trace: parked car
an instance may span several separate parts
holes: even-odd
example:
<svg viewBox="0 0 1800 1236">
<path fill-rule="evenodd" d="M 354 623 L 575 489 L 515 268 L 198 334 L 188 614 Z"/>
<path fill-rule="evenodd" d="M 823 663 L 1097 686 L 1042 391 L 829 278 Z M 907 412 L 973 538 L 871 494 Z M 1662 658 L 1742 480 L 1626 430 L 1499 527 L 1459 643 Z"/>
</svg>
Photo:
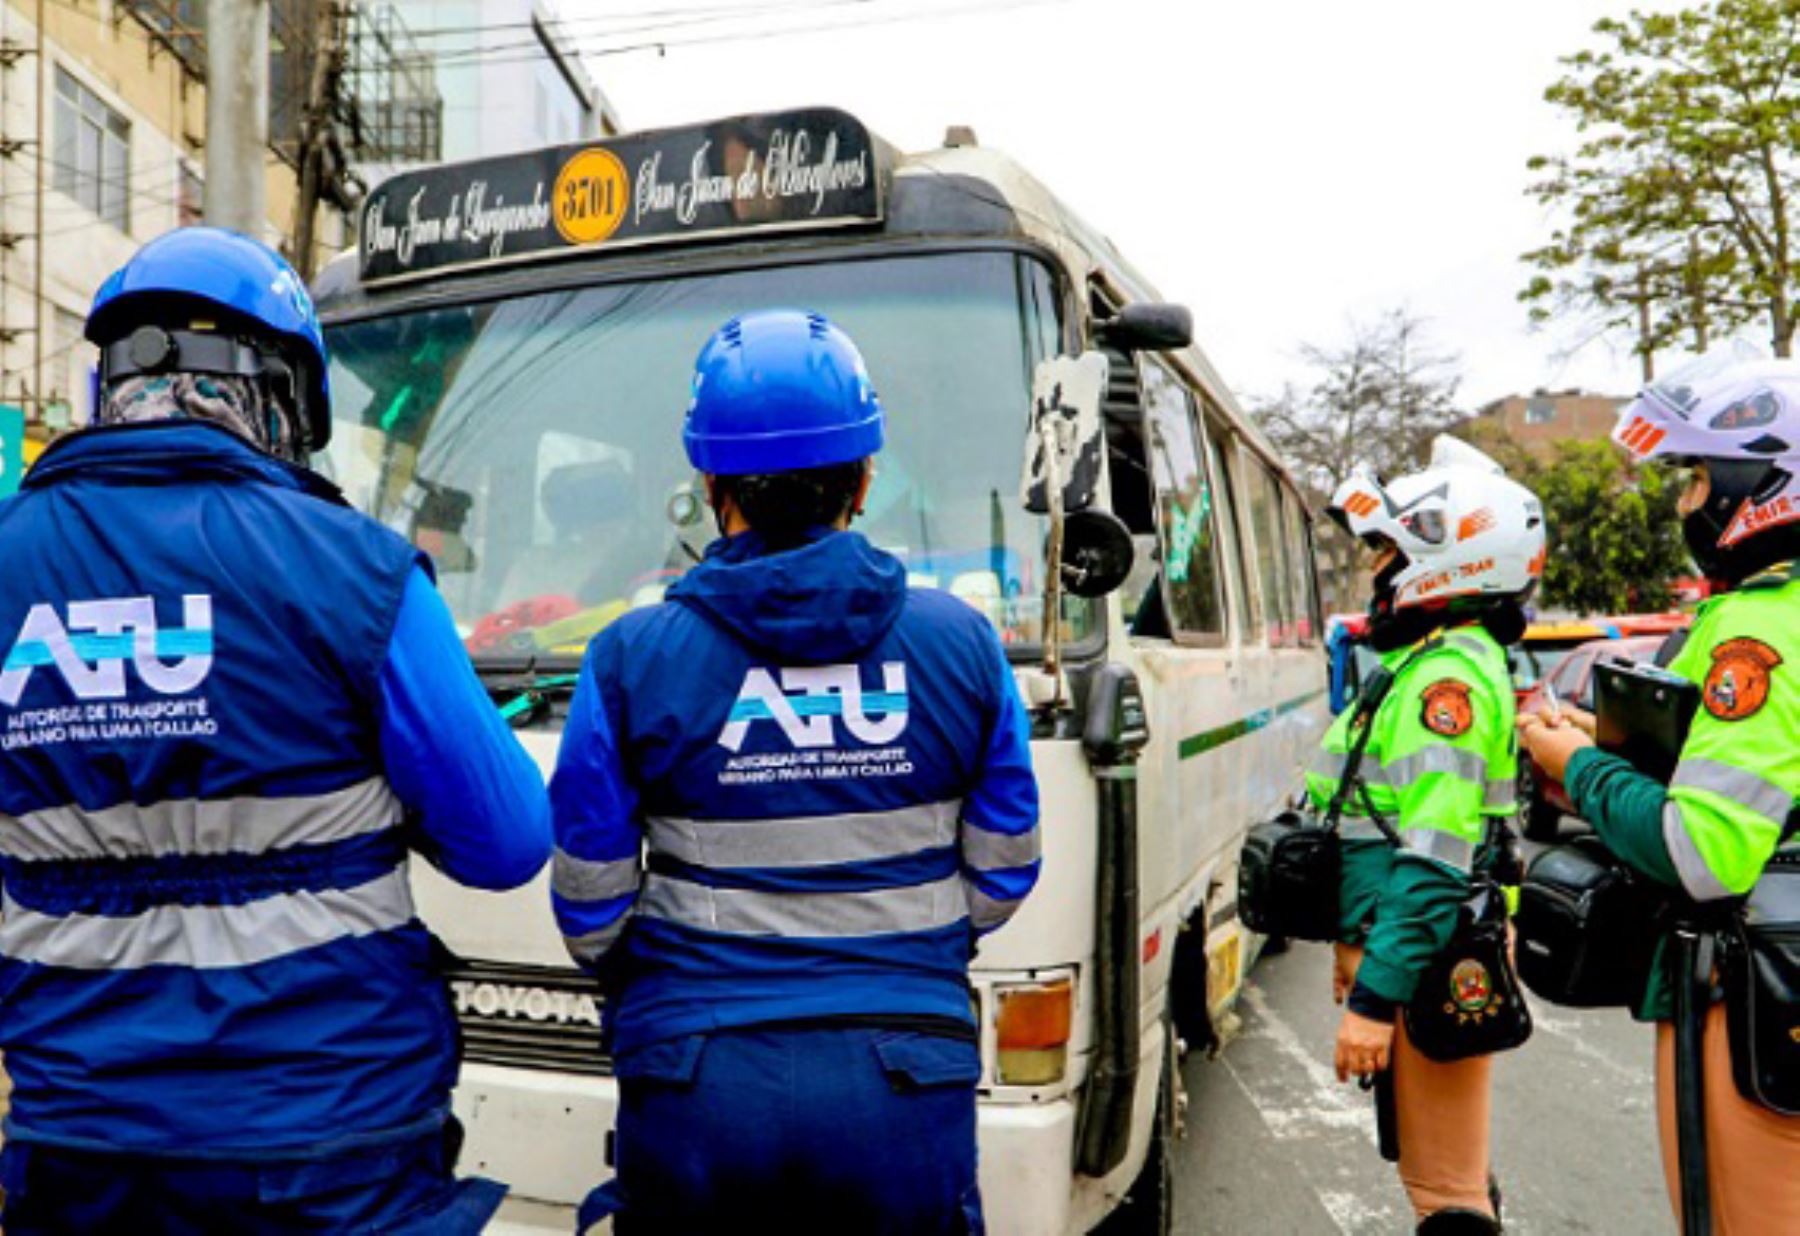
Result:
<svg viewBox="0 0 1800 1236">
<path fill-rule="evenodd" d="M 1519 712 L 1533 711 L 1550 704 L 1549 686 L 1559 704 L 1592 711 L 1594 707 L 1594 670 L 1601 659 L 1652 662 L 1672 633 L 1686 627 L 1686 615 L 1666 616 L 1683 619 L 1667 630 L 1617 636 L 1604 635 L 1557 654 L 1553 667 L 1520 698 Z M 1563 814 L 1576 814 L 1564 784 L 1551 777 L 1526 754 L 1521 752 L 1517 792 L 1523 833 L 1528 840 L 1554 842 Z"/>
<path fill-rule="evenodd" d="M 1594 641 L 1614 638 L 1618 632 L 1593 621 L 1570 621 L 1566 622 L 1536 622 L 1529 625 L 1519 643 L 1508 651 L 1516 699 L 1521 705 L 1546 677 L 1556 670 L 1564 658 L 1577 648 Z"/>
</svg>

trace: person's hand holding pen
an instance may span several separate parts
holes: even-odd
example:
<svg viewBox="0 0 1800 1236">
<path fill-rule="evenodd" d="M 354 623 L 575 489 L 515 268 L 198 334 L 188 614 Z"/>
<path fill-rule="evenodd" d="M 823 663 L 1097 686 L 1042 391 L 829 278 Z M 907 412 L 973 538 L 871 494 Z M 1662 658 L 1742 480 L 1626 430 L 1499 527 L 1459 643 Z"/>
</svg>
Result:
<svg viewBox="0 0 1800 1236">
<path fill-rule="evenodd" d="M 1543 691 L 1550 707 L 1520 715 L 1518 722 L 1521 739 L 1535 762 L 1548 775 L 1558 781 L 1564 780 L 1568 761 L 1575 752 L 1594 743 L 1595 717 L 1582 709 L 1563 707 L 1552 685 L 1546 681 Z"/>
</svg>

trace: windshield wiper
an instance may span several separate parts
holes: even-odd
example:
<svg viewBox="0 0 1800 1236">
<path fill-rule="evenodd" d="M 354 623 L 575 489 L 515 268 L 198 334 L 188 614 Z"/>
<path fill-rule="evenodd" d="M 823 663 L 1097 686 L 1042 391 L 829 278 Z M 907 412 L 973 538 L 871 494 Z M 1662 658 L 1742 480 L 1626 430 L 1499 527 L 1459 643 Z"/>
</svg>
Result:
<svg viewBox="0 0 1800 1236">
<path fill-rule="evenodd" d="M 517 728 L 530 724 L 540 716 L 553 699 L 571 695 L 579 679 L 579 674 L 571 672 L 553 673 L 539 673 L 537 658 L 532 658 L 518 675 L 509 674 L 505 681 L 491 684 L 489 690 L 491 695 L 497 696 L 505 692 L 511 692 L 510 698 L 494 700 L 502 717 Z"/>
</svg>

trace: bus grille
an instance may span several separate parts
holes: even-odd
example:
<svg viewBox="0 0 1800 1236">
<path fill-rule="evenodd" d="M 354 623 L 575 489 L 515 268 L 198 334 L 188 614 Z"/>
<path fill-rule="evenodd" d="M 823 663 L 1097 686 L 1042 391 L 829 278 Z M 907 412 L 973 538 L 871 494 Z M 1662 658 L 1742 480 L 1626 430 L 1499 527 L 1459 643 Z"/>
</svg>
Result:
<svg viewBox="0 0 1800 1236">
<path fill-rule="evenodd" d="M 611 1075 L 611 1060 L 602 1052 L 599 1025 L 600 998 L 594 981 L 581 971 L 564 968 L 464 961 L 451 967 L 448 977 L 451 999 L 462 1031 L 465 1061 L 585 1075 Z"/>
</svg>

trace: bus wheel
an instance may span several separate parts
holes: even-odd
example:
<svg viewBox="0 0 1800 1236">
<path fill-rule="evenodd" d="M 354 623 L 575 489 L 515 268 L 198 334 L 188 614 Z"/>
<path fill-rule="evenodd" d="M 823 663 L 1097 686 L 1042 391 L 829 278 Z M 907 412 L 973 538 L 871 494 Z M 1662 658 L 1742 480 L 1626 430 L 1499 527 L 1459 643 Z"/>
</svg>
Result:
<svg viewBox="0 0 1800 1236">
<path fill-rule="evenodd" d="M 1204 907 L 1178 931 L 1169 980 L 1169 1004 L 1175 1034 L 1187 1050 L 1211 1051 L 1218 1043 L 1208 1006 L 1209 990 Z"/>
<path fill-rule="evenodd" d="M 1179 1064 L 1172 1021 L 1166 1017 L 1163 1023 L 1167 1042 L 1150 1145 L 1142 1168 L 1117 1208 L 1095 1230 L 1094 1236 L 1170 1236 L 1173 1230 L 1174 1208 L 1173 1162 L 1181 1098 Z"/>
</svg>

